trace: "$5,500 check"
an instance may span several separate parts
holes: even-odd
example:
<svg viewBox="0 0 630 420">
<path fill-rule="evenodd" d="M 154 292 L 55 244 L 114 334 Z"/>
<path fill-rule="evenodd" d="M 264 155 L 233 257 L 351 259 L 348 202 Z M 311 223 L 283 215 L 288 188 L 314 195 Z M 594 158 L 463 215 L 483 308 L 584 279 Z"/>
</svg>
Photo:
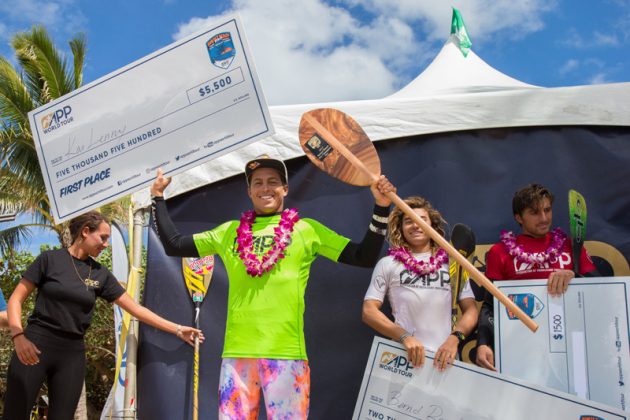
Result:
<svg viewBox="0 0 630 420">
<path fill-rule="evenodd" d="M 29 113 L 29 119 L 54 218 L 60 222 L 134 192 L 153 182 L 157 168 L 162 167 L 167 175 L 174 175 L 274 133 L 271 119 L 239 18 L 235 16 L 178 41 Z"/>
</svg>

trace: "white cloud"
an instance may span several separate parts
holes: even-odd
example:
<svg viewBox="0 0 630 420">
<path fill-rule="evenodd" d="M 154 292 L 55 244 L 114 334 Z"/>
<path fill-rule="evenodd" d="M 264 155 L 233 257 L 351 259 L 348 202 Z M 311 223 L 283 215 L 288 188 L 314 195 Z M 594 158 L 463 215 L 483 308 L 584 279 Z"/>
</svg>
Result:
<svg viewBox="0 0 630 420">
<path fill-rule="evenodd" d="M 459 0 L 454 6 L 461 12 L 473 42 L 486 40 L 498 33 L 511 39 L 519 39 L 530 33 L 538 31 L 544 27 L 543 14 L 556 8 L 560 0 L 527 0 L 523 1 L 501 0 Z M 412 0 L 339 0 L 352 7 L 360 7 L 380 14 L 384 16 L 393 16 L 407 22 L 412 22 L 416 25 L 420 25 L 430 39 L 442 39 L 450 30 L 450 20 L 452 11 L 448 3 L 432 1 Z"/>
<path fill-rule="evenodd" d="M 75 4 L 76 0 L 59 0 L 55 1 L 37 0 L 2 0 L 0 3 L 0 14 L 3 18 L 5 25 L 6 31 L 13 33 L 19 31 L 28 29 L 35 24 L 45 25 L 50 33 L 57 32 L 65 34 L 74 33 L 84 26 L 86 22 L 86 18 L 78 9 Z"/>
<path fill-rule="evenodd" d="M 601 69 L 607 66 L 606 62 L 598 58 L 588 58 L 584 60 L 585 64 Z"/>
<path fill-rule="evenodd" d="M 7 16 L 7 20 L 15 22 L 27 22 L 40 23 L 48 26 L 57 23 L 59 19 L 59 13 L 61 9 L 61 4 L 53 1 L 35 0 L 3 0 L 0 4 L 0 12 Z"/>
<path fill-rule="evenodd" d="M 410 59 L 409 50 L 418 51 L 410 28 L 399 20 L 378 18 L 368 24 L 363 24 L 351 16 L 347 10 L 327 5 L 318 0 L 302 0 L 297 8 L 293 2 L 282 0 L 271 0 L 264 2 L 252 0 L 238 0 L 226 14 L 236 11 L 241 15 L 256 64 L 269 103 L 276 104 L 378 98 L 390 94 L 398 87 L 395 69 L 406 66 Z M 204 27 L 210 22 L 217 20 L 220 16 L 211 16 L 207 18 L 195 18 L 179 26 L 175 40 Z"/>
<path fill-rule="evenodd" d="M 303 0 L 298 3 L 288 0 L 233 0 L 225 14 L 238 12 L 242 17 L 261 80 L 269 102 L 275 104 L 377 98 L 390 94 L 404 85 L 430 62 L 449 35 L 452 9 L 445 3 L 413 0 L 326 0 Z M 558 0 L 529 0 L 518 2 L 503 0 L 463 0 L 458 7 L 467 23 L 474 44 L 500 32 L 510 39 L 518 38 L 543 28 L 542 16 L 554 7 Z M 222 16 L 196 17 L 180 25 L 173 37 L 177 39 L 201 29 Z"/>
<path fill-rule="evenodd" d="M 597 73 L 590 78 L 589 83 L 590 84 L 601 84 L 608 83 L 607 75 L 604 73 Z"/>
<path fill-rule="evenodd" d="M 558 70 L 559 74 L 564 75 L 571 72 L 575 70 L 579 67 L 580 63 L 578 60 L 574 59 L 570 59 Z"/>
<path fill-rule="evenodd" d="M 595 31 L 593 35 L 593 41 L 592 41 L 594 46 L 616 46 L 620 43 L 616 35 L 611 35 L 605 34 Z"/>
<path fill-rule="evenodd" d="M 592 32 L 590 35 L 583 35 L 574 28 L 571 28 L 568 32 L 566 37 L 561 44 L 575 49 L 587 49 L 601 47 L 614 47 L 620 45 L 620 41 L 617 35 L 613 34 L 607 34 L 597 31 Z"/>
<path fill-rule="evenodd" d="M 0 41 L 4 41 L 4 40 L 8 39 L 9 30 L 6 24 L 0 22 Z"/>
</svg>

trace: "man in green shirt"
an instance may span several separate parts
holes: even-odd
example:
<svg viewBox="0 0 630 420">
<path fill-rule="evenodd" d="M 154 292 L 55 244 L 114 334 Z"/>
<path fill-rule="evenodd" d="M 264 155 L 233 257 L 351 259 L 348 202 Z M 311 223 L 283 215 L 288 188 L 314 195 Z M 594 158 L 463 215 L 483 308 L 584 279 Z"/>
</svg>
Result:
<svg viewBox="0 0 630 420">
<path fill-rule="evenodd" d="M 248 194 L 254 209 L 244 213 L 240 221 L 228 221 L 209 231 L 187 236 L 179 233 L 170 219 L 163 197 L 163 192 L 170 182 L 160 171 L 151 189 L 155 226 L 167 254 L 185 257 L 198 257 L 214 254 L 220 255 L 226 268 L 229 280 L 228 310 L 219 393 L 219 418 L 257 418 L 261 389 L 264 394 L 268 418 L 306 418 L 308 414 L 310 385 L 310 377 L 303 330 L 304 296 L 311 265 L 318 255 L 340 262 L 365 267 L 373 267 L 377 260 L 383 243 L 390 201 L 385 193 L 396 190 L 383 175 L 370 187 L 376 202 L 373 218 L 361 243 L 354 243 L 314 220 L 300 217 L 296 209 L 284 209 L 284 200 L 288 193 L 288 173 L 282 161 L 263 156 L 247 163 L 245 170 Z"/>
</svg>

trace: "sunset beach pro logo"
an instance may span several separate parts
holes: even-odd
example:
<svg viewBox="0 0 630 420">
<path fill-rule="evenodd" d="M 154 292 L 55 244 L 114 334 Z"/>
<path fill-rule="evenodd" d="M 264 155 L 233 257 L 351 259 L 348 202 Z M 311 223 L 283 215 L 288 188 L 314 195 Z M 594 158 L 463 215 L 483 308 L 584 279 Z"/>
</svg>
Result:
<svg viewBox="0 0 630 420">
<path fill-rule="evenodd" d="M 543 310 L 545 306 L 544 304 L 538 297 L 531 293 L 525 293 L 521 294 L 509 294 L 508 297 L 511 300 L 530 317 L 533 319 L 537 317 Z M 518 320 L 517 316 L 510 310 L 506 306 L 507 315 L 510 320 Z"/>
<path fill-rule="evenodd" d="M 394 373 L 399 374 L 406 377 L 413 377 L 412 373 L 408 371 L 413 369 L 413 366 L 405 356 L 385 351 L 381 355 L 380 360 L 379 367 L 390 372 Z"/>
<path fill-rule="evenodd" d="M 236 54 L 236 51 L 230 32 L 224 32 L 215 35 L 206 42 L 207 49 L 209 54 L 211 63 L 219 68 L 226 69 L 230 66 L 233 61 Z"/>
<path fill-rule="evenodd" d="M 40 120 L 44 135 L 52 131 L 70 123 L 73 121 L 72 108 L 68 105 L 61 107 L 48 114 L 43 116 Z"/>
</svg>

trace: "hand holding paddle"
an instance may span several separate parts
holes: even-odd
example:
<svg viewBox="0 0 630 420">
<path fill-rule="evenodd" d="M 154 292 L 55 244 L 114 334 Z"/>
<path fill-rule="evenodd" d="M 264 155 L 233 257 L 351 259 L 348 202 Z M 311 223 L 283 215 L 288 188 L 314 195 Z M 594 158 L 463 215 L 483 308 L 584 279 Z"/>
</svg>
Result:
<svg viewBox="0 0 630 420">
<path fill-rule="evenodd" d="M 380 174 L 380 162 L 374 146 L 359 124 L 350 117 L 342 112 L 334 109 L 316 109 L 303 114 L 300 124 L 299 133 L 300 142 L 305 153 L 314 164 L 327 173 L 347 183 L 362 186 L 370 185 L 378 179 Z M 537 331 L 538 325 L 498 289 L 444 238 L 428 224 L 419 217 L 403 200 L 391 191 L 386 194 L 392 201 L 443 249 L 467 271 L 477 283 L 485 288 L 511 311 L 532 331 Z"/>
</svg>

